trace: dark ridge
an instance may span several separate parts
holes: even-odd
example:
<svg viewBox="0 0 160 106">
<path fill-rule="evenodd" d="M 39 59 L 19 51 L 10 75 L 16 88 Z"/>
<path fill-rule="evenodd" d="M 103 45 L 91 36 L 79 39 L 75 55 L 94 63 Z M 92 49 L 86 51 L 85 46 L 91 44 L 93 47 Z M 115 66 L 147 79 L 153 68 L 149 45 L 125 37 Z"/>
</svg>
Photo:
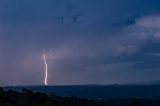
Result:
<svg viewBox="0 0 160 106">
<path fill-rule="evenodd" d="M 95 99 L 95 100 L 100 98 L 104 100 L 106 99 L 113 98 L 149 98 L 160 97 L 160 84 L 157 85 L 79 85 L 57 86 L 24 86 L 8 87 L 4 87 L 4 90 L 10 90 L 8 89 L 19 91 L 21 91 L 23 87 L 24 88 L 31 90 L 34 92 L 41 92 L 46 93 L 48 94 L 53 93 L 60 96 L 69 96 L 74 95 L 81 98 Z"/>
</svg>

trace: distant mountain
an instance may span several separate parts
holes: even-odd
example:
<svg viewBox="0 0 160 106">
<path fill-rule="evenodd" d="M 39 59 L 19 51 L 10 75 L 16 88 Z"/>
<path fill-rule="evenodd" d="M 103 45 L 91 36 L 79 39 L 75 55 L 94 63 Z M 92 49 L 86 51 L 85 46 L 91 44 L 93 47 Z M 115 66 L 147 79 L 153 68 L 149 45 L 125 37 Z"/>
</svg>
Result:
<svg viewBox="0 0 160 106">
<path fill-rule="evenodd" d="M 142 82 L 134 83 L 134 85 L 156 85 L 160 84 L 160 80 L 155 80 L 151 81 L 146 81 Z"/>
</svg>

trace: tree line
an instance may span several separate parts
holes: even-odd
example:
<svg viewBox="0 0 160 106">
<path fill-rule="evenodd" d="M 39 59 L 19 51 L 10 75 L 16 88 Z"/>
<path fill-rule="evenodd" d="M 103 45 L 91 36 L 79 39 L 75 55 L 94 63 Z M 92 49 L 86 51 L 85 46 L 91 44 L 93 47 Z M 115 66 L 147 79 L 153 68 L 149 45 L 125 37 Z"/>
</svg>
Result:
<svg viewBox="0 0 160 106">
<path fill-rule="evenodd" d="M 154 100 L 156 101 L 149 99 L 128 99 L 122 100 L 124 99 L 119 99 L 101 100 L 92 100 L 85 98 L 80 98 L 73 96 L 68 97 L 64 97 L 52 94 L 47 94 L 40 92 L 32 92 L 32 91 L 25 88 L 21 88 L 23 89 L 20 91 L 6 90 L 8 91 L 2 90 L 4 89 L 0 87 L 0 106 L 152 106 L 160 106 L 160 101 L 158 100 Z"/>
</svg>

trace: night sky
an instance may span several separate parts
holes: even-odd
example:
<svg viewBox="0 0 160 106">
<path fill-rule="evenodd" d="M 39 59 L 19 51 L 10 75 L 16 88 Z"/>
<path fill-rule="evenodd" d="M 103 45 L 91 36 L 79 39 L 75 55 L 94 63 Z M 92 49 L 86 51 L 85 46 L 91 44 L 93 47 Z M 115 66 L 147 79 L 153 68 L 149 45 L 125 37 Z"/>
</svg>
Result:
<svg viewBox="0 0 160 106">
<path fill-rule="evenodd" d="M 160 0 L 0 0 L 0 85 L 4 86 L 9 85 L 44 85 L 44 73 L 45 67 L 42 56 L 45 53 L 48 65 L 48 85 L 66 85 L 70 84 L 74 85 L 83 84 L 119 84 L 132 83 L 153 80 L 160 80 Z"/>
</svg>

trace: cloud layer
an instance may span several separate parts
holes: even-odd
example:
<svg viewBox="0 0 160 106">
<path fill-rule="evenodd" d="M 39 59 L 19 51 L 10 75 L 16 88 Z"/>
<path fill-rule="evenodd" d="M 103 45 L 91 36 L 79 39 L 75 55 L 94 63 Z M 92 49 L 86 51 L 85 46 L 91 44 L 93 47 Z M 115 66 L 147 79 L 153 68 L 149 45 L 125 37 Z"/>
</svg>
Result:
<svg viewBox="0 0 160 106">
<path fill-rule="evenodd" d="M 44 64 L 42 58 L 42 54 L 46 54 L 49 68 L 49 85 L 70 84 L 89 84 L 87 83 L 103 84 L 124 83 L 141 81 L 159 79 L 159 73 L 160 55 L 159 57 L 160 49 L 159 45 L 160 43 L 160 4 L 159 0 L 133 0 L 125 0 L 121 1 L 113 0 L 57 0 L 29 0 L 25 1 L 17 0 L 7 0 L 3 1 L 0 1 L 0 61 L 0 85 L 34 85 L 43 84 L 44 72 Z"/>
</svg>

